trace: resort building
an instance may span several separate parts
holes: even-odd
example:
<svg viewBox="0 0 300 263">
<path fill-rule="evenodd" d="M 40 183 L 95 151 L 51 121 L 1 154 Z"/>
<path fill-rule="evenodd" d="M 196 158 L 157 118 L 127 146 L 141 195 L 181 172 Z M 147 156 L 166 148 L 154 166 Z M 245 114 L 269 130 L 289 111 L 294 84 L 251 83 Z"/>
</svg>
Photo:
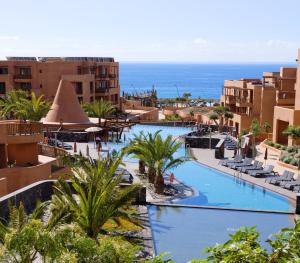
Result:
<svg viewBox="0 0 300 263">
<path fill-rule="evenodd" d="M 234 126 L 239 133 L 244 129 L 248 129 L 253 119 L 257 119 L 262 126 L 266 122 L 270 124 L 272 130 L 273 125 L 274 109 L 275 106 L 292 106 L 295 102 L 295 85 L 297 68 L 290 68 L 282 67 L 279 72 L 264 72 L 262 78 L 263 79 L 251 79 L 229 80 L 225 80 L 224 83 L 223 95 L 221 97 L 221 105 L 228 107 L 234 116 L 229 122 L 229 126 Z"/>
<path fill-rule="evenodd" d="M 278 143 L 291 145 L 294 143 L 292 139 L 285 136 L 281 133 L 290 125 L 300 125 L 300 48 L 298 51 L 298 63 L 295 89 L 288 94 L 294 94 L 293 103 L 284 105 L 285 104 L 280 104 L 276 105 L 274 109 L 273 132 L 273 141 Z"/>
<path fill-rule="evenodd" d="M 38 143 L 43 140 L 42 123 L 34 122 L 25 122 L 13 120 L 11 121 L 0 121 L 0 197 L 33 183 L 43 180 L 47 180 L 54 171 L 54 167 L 56 167 L 57 160 L 53 157 L 45 156 L 49 154 L 43 154 L 41 147 Z"/>
<path fill-rule="evenodd" d="M 44 95 L 47 100 L 53 101 L 59 84 L 60 80 L 67 80 L 71 82 L 76 92 L 79 102 L 90 102 L 101 99 L 111 101 L 114 105 L 119 105 L 120 90 L 119 77 L 119 63 L 115 62 L 113 58 L 89 57 L 41 57 L 37 58 L 33 57 L 7 57 L 7 60 L 0 60 L 0 96 L 5 94 L 12 89 L 20 89 L 34 92 L 38 95 Z"/>
</svg>

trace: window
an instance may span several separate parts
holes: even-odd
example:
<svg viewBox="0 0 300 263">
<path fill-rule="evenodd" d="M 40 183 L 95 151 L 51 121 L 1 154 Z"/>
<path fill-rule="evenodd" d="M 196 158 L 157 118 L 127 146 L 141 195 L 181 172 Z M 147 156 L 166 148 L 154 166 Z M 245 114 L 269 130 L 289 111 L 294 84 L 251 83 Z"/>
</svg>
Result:
<svg viewBox="0 0 300 263">
<path fill-rule="evenodd" d="M 6 67 L 0 67 L 0 75 L 4 75 L 8 74 L 8 68 Z"/>
<path fill-rule="evenodd" d="M 30 82 L 23 82 L 25 83 L 20 83 L 20 89 L 27 91 L 29 91 L 33 88 L 32 87 Z"/>
<path fill-rule="evenodd" d="M 82 82 L 75 82 L 75 86 L 76 94 L 83 94 Z"/>
<path fill-rule="evenodd" d="M 92 101 L 93 103 L 94 99 L 91 95 L 90 100 L 91 103 Z"/>
<path fill-rule="evenodd" d="M 93 94 L 94 93 L 93 82 L 90 82 L 90 94 Z"/>
<path fill-rule="evenodd" d="M 5 82 L 0 82 L 0 94 L 5 94 L 6 93 L 6 89 Z"/>
<path fill-rule="evenodd" d="M 80 103 L 84 102 L 83 101 L 83 97 L 78 97 L 79 104 Z"/>
<path fill-rule="evenodd" d="M 31 75 L 31 68 L 29 67 L 22 67 L 18 70 L 20 71 L 20 75 L 24 76 L 28 76 Z"/>
</svg>

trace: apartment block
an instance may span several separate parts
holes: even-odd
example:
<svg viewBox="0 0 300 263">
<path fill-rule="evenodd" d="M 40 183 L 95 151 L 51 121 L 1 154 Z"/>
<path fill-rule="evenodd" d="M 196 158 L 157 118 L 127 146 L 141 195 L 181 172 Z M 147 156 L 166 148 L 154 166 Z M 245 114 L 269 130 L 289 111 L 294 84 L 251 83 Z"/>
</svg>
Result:
<svg viewBox="0 0 300 263">
<path fill-rule="evenodd" d="M 234 126 L 239 133 L 244 129 L 248 129 L 253 119 L 257 119 L 262 126 L 267 121 L 273 128 L 274 110 L 274 106 L 292 106 L 295 102 L 295 85 L 297 68 L 290 68 L 282 67 L 279 72 L 264 72 L 261 79 L 251 79 L 229 80 L 225 80 L 224 83 L 223 95 L 221 97 L 221 105 L 228 107 L 235 116 L 229 122 L 229 126 Z"/>
<path fill-rule="evenodd" d="M 52 101 L 55 96 L 60 80 L 67 80 L 71 82 L 76 92 L 79 102 L 90 102 L 101 99 L 110 101 L 114 104 L 119 105 L 120 95 L 119 72 L 119 63 L 115 62 L 113 58 L 91 57 L 7 57 L 7 60 L 0 60 L 0 96 L 5 94 L 12 89 L 20 89 L 28 91 L 32 91 L 39 95 L 44 95 L 46 99 Z"/>
<path fill-rule="evenodd" d="M 299 140 L 298 142 L 293 141 L 292 139 L 285 136 L 281 133 L 290 125 L 300 126 L 300 50 L 299 48 L 298 53 L 298 62 L 296 74 L 296 82 L 294 86 L 294 89 L 289 92 L 289 94 L 294 94 L 293 100 L 292 98 L 293 103 L 286 105 L 279 104 L 274 107 L 273 126 L 273 141 L 278 143 L 292 145 L 296 143 L 299 144 Z M 285 93 L 282 93 L 280 99 L 283 99 Z M 291 79 L 294 75 L 290 75 Z"/>
</svg>

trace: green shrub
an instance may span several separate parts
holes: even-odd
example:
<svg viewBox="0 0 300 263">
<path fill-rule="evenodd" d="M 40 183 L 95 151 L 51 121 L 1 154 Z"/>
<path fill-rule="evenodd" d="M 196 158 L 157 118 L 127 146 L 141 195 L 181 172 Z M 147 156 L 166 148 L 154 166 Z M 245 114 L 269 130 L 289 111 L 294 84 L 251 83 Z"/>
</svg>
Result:
<svg viewBox="0 0 300 263">
<path fill-rule="evenodd" d="M 290 163 L 291 165 L 298 166 L 298 160 L 296 159 L 292 159 Z"/>
<path fill-rule="evenodd" d="M 281 148 L 281 150 L 285 151 L 287 148 L 287 146 L 282 145 Z"/>
<path fill-rule="evenodd" d="M 276 149 L 280 149 L 281 147 L 281 145 L 276 143 L 275 142 L 274 146 Z"/>
<path fill-rule="evenodd" d="M 295 147 L 291 146 L 289 146 L 285 149 L 290 153 L 291 153 L 295 151 Z"/>
<path fill-rule="evenodd" d="M 283 158 L 283 162 L 287 164 L 291 164 L 290 163 L 292 159 L 293 158 L 286 156 L 288 157 Z"/>
</svg>

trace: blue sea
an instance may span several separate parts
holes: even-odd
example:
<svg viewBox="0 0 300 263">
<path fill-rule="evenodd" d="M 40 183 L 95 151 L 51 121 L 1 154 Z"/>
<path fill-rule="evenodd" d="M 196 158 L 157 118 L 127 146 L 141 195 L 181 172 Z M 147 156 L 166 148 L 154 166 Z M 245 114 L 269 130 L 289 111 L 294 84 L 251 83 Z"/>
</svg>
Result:
<svg viewBox="0 0 300 263">
<path fill-rule="evenodd" d="M 264 71 L 279 71 L 282 66 L 294 67 L 296 64 L 281 63 L 275 64 L 166 64 L 144 63 L 120 63 L 120 78 L 121 92 L 123 91 L 133 93 L 149 90 L 154 85 L 158 92 L 158 96 L 161 98 L 172 98 L 180 96 L 185 92 L 190 92 L 193 98 L 206 98 L 219 99 L 222 92 L 222 88 L 224 80 L 246 78 L 261 78 Z"/>
</svg>

